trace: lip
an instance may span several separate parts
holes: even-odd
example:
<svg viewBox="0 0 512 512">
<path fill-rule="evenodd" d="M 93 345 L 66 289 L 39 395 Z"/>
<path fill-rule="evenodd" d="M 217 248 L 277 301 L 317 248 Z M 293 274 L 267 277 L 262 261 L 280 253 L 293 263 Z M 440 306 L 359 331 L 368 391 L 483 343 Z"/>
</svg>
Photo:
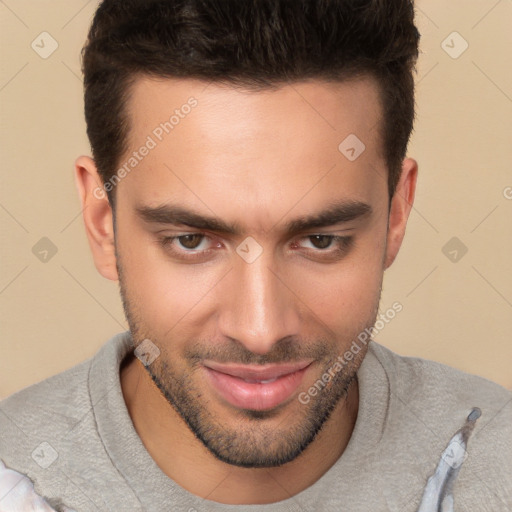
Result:
<svg viewBox="0 0 512 512">
<path fill-rule="evenodd" d="M 299 386 L 308 367 L 312 364 L 312 360 L 295 363 L 276 365 L 255 366 L 232 364 L 220 364 L 212 362 L 203 363 L 209 382 L 220 397 L 233 406 L 239 408 L 259 411 L 272 409 L 283 403 L 292 396 Z"/>
</svg>

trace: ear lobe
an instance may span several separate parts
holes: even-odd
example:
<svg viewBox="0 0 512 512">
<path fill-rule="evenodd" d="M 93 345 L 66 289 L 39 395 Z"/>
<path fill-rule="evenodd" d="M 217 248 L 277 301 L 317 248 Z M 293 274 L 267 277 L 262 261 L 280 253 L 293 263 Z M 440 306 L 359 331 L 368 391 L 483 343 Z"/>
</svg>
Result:
<svg viewBox="0 0 512 512">
<path fill-rule="evenodd" d="M 387 269 L 394 261 L 398 253 L 404 237 L 408 218 L 413 205 L 415 194 L 417 180 L 418 166 L 416 161 L 410 158 L 403 160 L 401 175 L 399 182 L 392 198 L 388 224 L 387 241 L 384 268 Z"/>
<path fill-rule="evenodd" d="M 80 198 L 84 223 L 86 232 L 96 268 L 104 278 L 116 281 L 118 280 L 115 251 L 115 241 L 112 210 L 105 191 L 102 187 L 102 180 L 97 170 L 94 160 L 86 156 L 80 156 L 75 163 L 75 182 Z"/>
</svg>

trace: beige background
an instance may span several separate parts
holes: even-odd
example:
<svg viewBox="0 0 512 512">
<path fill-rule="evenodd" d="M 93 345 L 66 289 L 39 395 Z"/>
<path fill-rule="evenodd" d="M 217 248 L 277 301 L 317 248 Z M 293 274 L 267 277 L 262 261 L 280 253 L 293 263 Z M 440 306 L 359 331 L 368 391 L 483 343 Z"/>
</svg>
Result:
<svg viewBox="0 0 512 512">
<path fill-rule="evenodd" d="M 403 310 L 375 339 L 401 354 L 430 358 L 485 377 L 512 389 L 512 175 L 512 71 L 510 63 L 512 4 L 509 0 L 425 0 L 417 3 L 417 22 L 423 37 L 417 79 L 418 118 L 409 153 L 419 161 L 420 171 L 416 201 L 402 251 L 386 275 L 381 310 L 385 311 L 395 300 L 403 304 Z M 111 335 L 127 328 L 116 284 L 102 278 L 94 267 L 84 231 L 72 172 L 75 156 L 89 152 L 83 119 L 79 53 L 98 0 L 57 0 L 5 0 L 0 3 L 2 58 L 0 81 L 2 159 L 1 164 L 0 219 L 2 245 L 0 283 L 1 325 L 0 348 L 0 398 L 90 357 Z M 30 47 L 44 30 L 58 42 L 58 49 L 45 60 Z M 45 263 L 36 258 L 31 249 L 43 237 L 49 238 L 59 251 Z M 467 254 L 454 263 L 441 250 L 453 236 L 468 248 Z M 465 45 L 455 31 L 470 45 L 457 59 L 447 54 L 442 45 L 455 56 Z"/>
</svg>

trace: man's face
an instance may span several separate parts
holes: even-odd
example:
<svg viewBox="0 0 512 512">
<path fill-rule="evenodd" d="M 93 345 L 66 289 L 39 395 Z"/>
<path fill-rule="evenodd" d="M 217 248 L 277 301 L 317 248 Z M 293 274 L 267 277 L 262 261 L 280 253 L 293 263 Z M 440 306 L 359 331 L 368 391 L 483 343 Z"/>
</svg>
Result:
<svg viewBox="0 0 512 512">
<path fill-rule="evenodd" d="M 325 374 L 364 329 L 372 326 L 376 318 L 385 263 L 388 213 L 387 173 L 379 135 L 380 108 L 376 86 L 370 79 L 331 85 L 318 82 L 289 85 L 273 91 L 249 92 L 198 81 L 140 79 L 134 86 L 129 103 L 130 128 L 129 151 L 120 162 L 119 168 L 143 145 L 150 148 L 116 188 L 116 250 L 118 271 L 124 306 L 135 343 L 149 338 L 161 353 L 146 369 L 169 402 L 212 453 L 228 463 L 249 467 L 278 465 L 294 459 L 309 444 L 344 395 L 364 357 L 364 348 L 338 371 L 323 390 L 307 402 L 298 398 Z M 183 210 L 234 228 L 233 232 L 221 230 L 218 226 L 198 227 L 191 217 L 184 219 L 189 225 L 172 223 L 164 208 Z M 305 227 L 291 221 L 315 217 L 341 206 L 341 222 Z M 337 146 L 352 133 L 366 146 L 354 161 L 362 146 L 352 135 L 342 153 Z M 178 109 L 170 130 L 161 127 Z"/>
</svg>

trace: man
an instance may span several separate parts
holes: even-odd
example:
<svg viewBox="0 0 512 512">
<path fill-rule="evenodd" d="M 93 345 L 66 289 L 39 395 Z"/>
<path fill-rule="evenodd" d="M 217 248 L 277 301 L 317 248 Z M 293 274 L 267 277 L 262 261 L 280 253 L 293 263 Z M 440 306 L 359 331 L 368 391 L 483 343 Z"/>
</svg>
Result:
<svg viewBox="0 0 512 512">
<path fill-rule="evenodd" d="M 118 282 L 130 330 L 114 337 L 90 360 L 9 397 L 0 404 L 0 474 L 5 474 L 0 510 L 14 510 L 23 499 L 12 482 L 16 478 L 56 510 L 297 511 L 369 511 L 508 510 L 512 501 L 512 395 L 498 385 L 430 361 L 401 357 L 369 339 L 377 318 L 384 270 L 392 264 L 401 245 L 416 189 L 417 163 L 405 156 L 414 116 L 413 70 L 419 43 L 411 1 L 141 0 L 105 0 L 97 10 L 84 52 L 85 112 L 93 156 L 76 159 L 76 176 L 86 230 L 96 267 L 102 276 Z M 396 302 L 388 316 L 401 311 Z"/>
</svg>

